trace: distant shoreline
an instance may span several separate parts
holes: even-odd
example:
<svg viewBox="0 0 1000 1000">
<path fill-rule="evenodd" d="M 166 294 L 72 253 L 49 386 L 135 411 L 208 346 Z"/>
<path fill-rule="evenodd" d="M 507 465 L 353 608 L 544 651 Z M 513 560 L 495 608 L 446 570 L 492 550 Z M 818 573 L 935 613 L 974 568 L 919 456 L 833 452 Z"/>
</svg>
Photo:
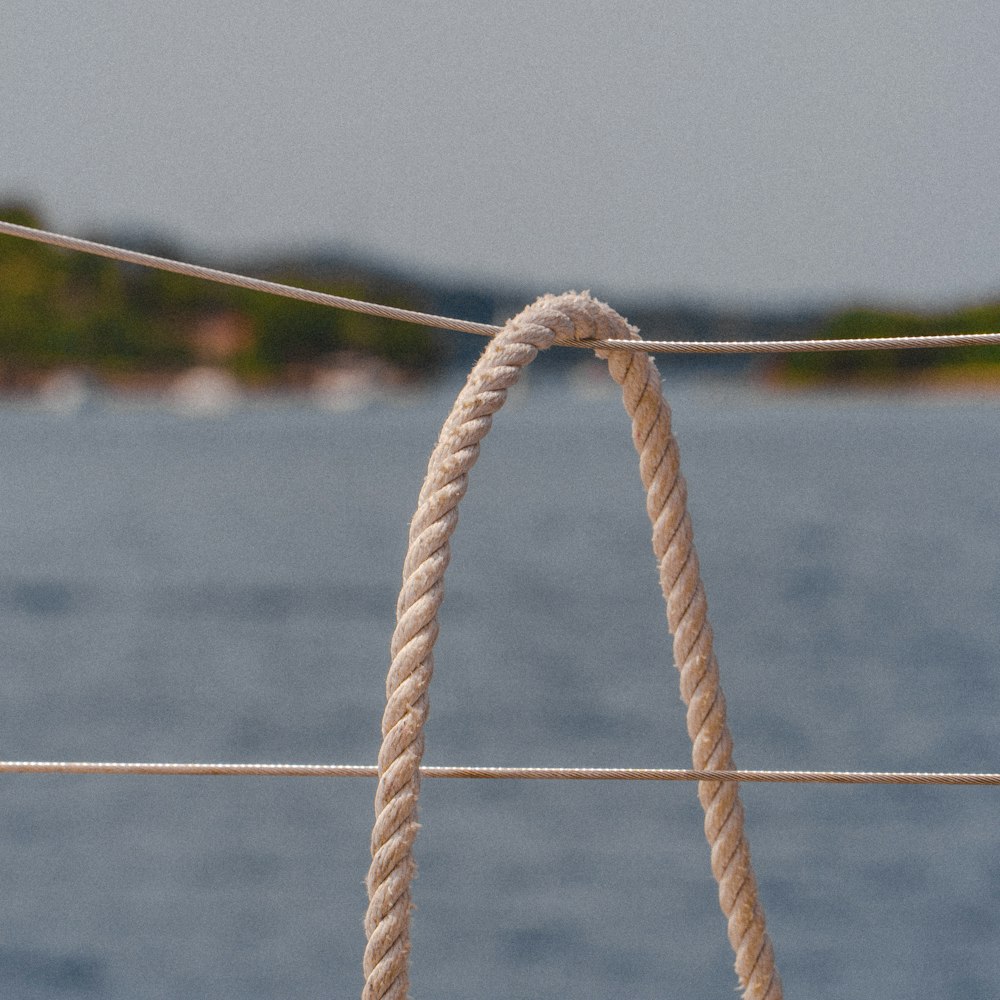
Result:
<svg viewBox="0 0 1000 1000">
<path fill-rule="evenodd" d="M 775 365 L 757 373 L 756 380 L 767 389 L 777 392 L 800 393 L 839 391 L 862 393 L 906 394 L 913 393 L 1000 395 L 1000 363 L 989 366 L 940 366 L 904 374 L 876 375 L 870 373 L 807 375 Z"/>
<path fill-rule="evenodd" d="M 419 375 L 369 356 L 351 356 L 319 365 L 300 366 L 263 378 L 240 377 L 221 365 L 196 364 L 167 370 L 102 371 L 85 366 L 65 365 L 42 369 L 0 370 L 0 402 L 35 402 L 53 409 L 72 409 L 104 399 L 160 401 L 183 408 L 213 410 L 275 396 L 303 397 L 331 409 L 352 408 L 368 401 L 433 386 L 451 372 L 465 369 L 464 365 L 449 364 Z M 775 394 L 800 395 L 818 394 L 881 395 L 1000 396 L 1000 365 L 952 366 L 889 374 L 854 373 L 850 375 L 806 374 L 778 363 L 719 374 L 722 378 Z M 603 363 L 593 363 L 599 380 Z M 575 377 L 569 368 L 566 377 Z"/>
<path fill-rule="evenodd" d="M 0 369 L 0 400 L 36 403 L 47 409 L 70 411 L 105 400 L 161 401 L 182 409 L 210 411 L 227 409 L 244 402 L 280 395 L 307 397 L 318 405 L 332 409 L 352 408 L 366 401 L 419 387 L 434 379 L 402 369 L 374 357 L 350 355 L 321 364 L 289 368 L 265 378 L 240 377 L 222 365 L 198 364 L 159 370 L 109 371 L 82 365 L 64 365 L 41 369 Z"/>
</svg>

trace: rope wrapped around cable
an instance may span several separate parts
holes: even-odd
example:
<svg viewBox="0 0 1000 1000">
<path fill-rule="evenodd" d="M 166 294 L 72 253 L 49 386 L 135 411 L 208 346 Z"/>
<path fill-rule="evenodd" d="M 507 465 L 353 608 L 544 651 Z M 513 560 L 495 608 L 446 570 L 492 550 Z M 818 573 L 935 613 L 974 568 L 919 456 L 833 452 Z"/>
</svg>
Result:
<svg viewBox="0 0 1000 1000">
<path fill-rule="evenodd" d="M 476 363 L 443 426 L 429 463 L 410 530 L 387 682 L 369 875 L 363 1000 L 403 1000 L 407 997 L 411 884 L 416 869 L 411 850 L 417 834 L 417 799 L 435 641 L 452 536 L 480 443 L 519 376 L 542 348 L 573 341 L 638 339 L 638 334 L 617 313 L 583 293 L 543 297 L 508 323 Z M 696 770 L 732 770 L 733 754 L 693 537 L 669 407 L 663 397 L 657 370 L 650 356 L 607 348 L 596 353 L 608 360 L 611 375 L 622 387 L 625 407 L 630 416 L 665 601 Z M 736 782 L 700 781 L 698 794 L 705 812 L 705 830 L 739 980 L 747 1000 L 780 1000 L 782 993 L 743 829 L 743 809 Z"/>
</svg>

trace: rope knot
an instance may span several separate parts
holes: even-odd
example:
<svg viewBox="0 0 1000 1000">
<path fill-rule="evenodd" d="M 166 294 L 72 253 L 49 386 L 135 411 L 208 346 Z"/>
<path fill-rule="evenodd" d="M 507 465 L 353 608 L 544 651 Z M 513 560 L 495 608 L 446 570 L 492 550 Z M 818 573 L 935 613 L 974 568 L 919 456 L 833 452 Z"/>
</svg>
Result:
<svg viewBox="0 0 1000 1000">
<path fill-rule="evenodd" d="M 510 323 L 519 327 L 528 326 L 542 327 L 548 331 L 557 345 L 574 346 L 585 344 L 589 341 L 615 339 L 638 339 L 639 332 L 608 305 L 594 298 L 587 292 L 568 292 L 560 295 L 547 294 L 542 296 L 516 316 Z M 606 357 L 606 351 L 596 350 L 599 356 Z"/>
</svg>

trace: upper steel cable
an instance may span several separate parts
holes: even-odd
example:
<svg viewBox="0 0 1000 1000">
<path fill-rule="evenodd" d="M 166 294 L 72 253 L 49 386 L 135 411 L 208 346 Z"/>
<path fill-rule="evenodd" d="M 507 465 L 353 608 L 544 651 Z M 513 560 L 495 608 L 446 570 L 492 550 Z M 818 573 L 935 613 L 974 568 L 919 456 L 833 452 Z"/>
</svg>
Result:
<svg viewBox="0 0 1000 1000">
<path fill-rule="evenodd" d="M 0 221 L 0 234 L 210 281 L 334 308 L 441 329 L 493 337 L 501 331 L 501 327 L 362 301 L 211 268 Z M 616 349 L 640 353 L 723 354 L 750 354 L 936 348 L 1000 344 L 1000 333 L 964 334 L 889 338 L 825 339 L 783 341 L 665 341 L 631 340 L 555 340 L 559 344 L 572 347 Z"/>
</svg>

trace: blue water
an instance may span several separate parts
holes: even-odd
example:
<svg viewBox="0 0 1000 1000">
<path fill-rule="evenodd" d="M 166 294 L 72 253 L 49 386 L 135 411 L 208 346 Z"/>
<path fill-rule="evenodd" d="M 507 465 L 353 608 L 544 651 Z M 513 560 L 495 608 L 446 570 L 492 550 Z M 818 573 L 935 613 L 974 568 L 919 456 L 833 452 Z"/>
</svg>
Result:
<svg viewBox="0 0 1000 1000">
<path fill-rule="evenodd" d="M 69 417 L 10 403 L 0 408 L 0 725 L 2 758 L 372 762 L 376 757 L 386 661 L 408 518 L 449 394 L 446 390 L 336 415 L 278 399 L 211 418 L 191 418 L 154 405 L 103 404 Z M 743 767 L 1000 771 L 1000 401 L 906 396 L 769 395 L 746 385 L 668 380 L 739 761 Z M 26 998 L 309 1000 L 358 996 L 373 781 L 369 780 L 3 776 L 0 818 L 0 997 Z M 689 753 L 626 417 L 614 396 L 585 397 L 556 377 L 534 380 L 497 419 L 463 507 L 442 621 L 427 743 L 427 763 L 684 766 Z M 437 999 L 730 997 L 735 980 L 691 784 L 425 781 L 423 790 L 412 992 Z M 1000 789 L 751 786 L 744 789 L 755 861 L 788 998 L 1000 997 Z"/>
</svg>

